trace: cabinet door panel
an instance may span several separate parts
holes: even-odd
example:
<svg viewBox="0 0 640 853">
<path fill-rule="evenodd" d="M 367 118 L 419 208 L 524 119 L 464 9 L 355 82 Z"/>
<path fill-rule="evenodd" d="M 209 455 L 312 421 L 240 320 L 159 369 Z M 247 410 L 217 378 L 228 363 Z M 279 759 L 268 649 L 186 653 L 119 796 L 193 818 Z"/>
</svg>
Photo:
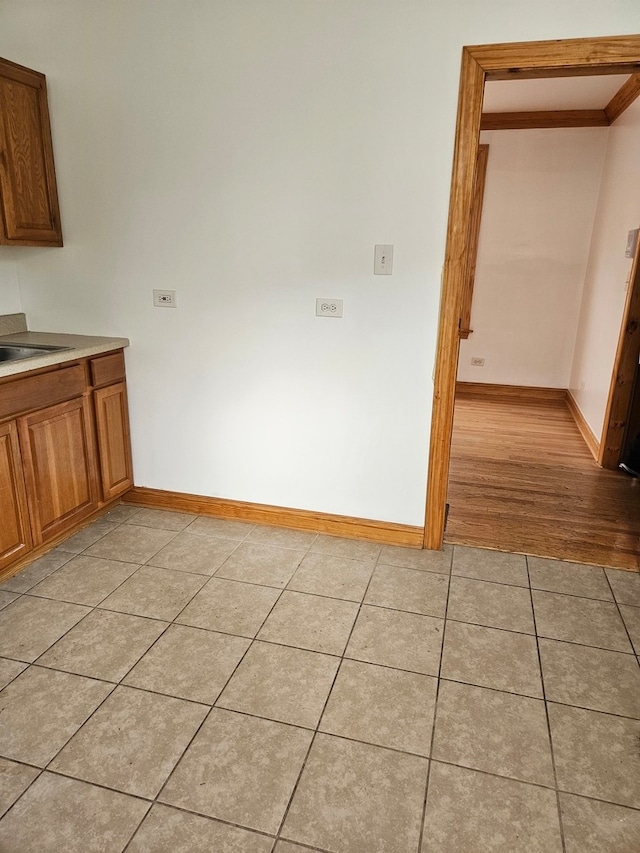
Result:
<svg viewBox="0 0 640 853">
<path fill-rule="evenodd" d="M 46 90 L 46 81 L 44 75 L 0 59 L 0 185 L 4 226 L 4 234 L 0 242 L 21 245 L 62 245 L 62 240 Z"/>
<path fill-rule="evenodd" d="M 18 439 L 18 433 L 14 421 L 0 426 L 0 570 L 31 550 L 31 538 L 26 497 Z"/>
<path fill-rule="evenodd" d="M 127 397 L 125 383 L 121 382 L 94 392 L 103 497 L 105 501 L 115 497 L 128 490 L 133 485 Z"/>
<path fill-rule="evenodd" d="M 44 542 L 71 527 L 97 507 L 97 488 L 95 468 L 95 458 L 89 402 L 84 398 L 80 398 L 35 413 L 20 419 L 19 424 L 27 484 L 27 489 L 36 542 Z"/>
</svg>

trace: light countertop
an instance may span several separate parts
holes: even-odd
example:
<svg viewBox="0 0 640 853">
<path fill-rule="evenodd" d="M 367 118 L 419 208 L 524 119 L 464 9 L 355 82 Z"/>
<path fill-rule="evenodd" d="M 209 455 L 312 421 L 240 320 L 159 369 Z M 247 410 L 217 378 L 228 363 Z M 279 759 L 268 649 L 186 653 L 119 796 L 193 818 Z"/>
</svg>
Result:
<svg viewBox="0 0 640 853">
<path fill-rule="evenodd" d="M 24 359 L 0 362 L 0 378 L 20 374 L 39 369 L 105 353 L 128 346 L 130 341 L 126 338 L 94 336 L 26 331 L 0 335 L 0 344 L 47 345 L 69 347 L 69 349 L 47 352 L 40 355 Z"/>
</svg>

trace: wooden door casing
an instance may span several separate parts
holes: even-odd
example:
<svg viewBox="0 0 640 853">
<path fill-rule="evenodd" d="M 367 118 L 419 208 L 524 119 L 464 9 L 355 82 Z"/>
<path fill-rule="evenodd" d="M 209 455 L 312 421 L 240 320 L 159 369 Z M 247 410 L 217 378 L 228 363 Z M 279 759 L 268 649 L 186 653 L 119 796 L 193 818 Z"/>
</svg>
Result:
<svg viewBox="0 0 640 853">
<path fill-rule="evenodd" d="M 468 225 L 471 213 L 481 120 L 485 80 L 530 79 L 605 74 L 638 74 L 640 67 L 640 35 L 479 45 L 463 47 L 447 235 L 436 354 L 426 502 L 424 547 L 437 550 L 442 547 L 445 518 L 459 348 L 460 313 L 468 268 Z"/>
<path fill-rule="evenodd" d="M 622 457 L 624 438 L 627 430 L 640 350 L 640 239 L 638 239 L 631 270 L 619 336 L 606 407 L 598 461 L 603 468 L 616 469 Z"/>
</svg>

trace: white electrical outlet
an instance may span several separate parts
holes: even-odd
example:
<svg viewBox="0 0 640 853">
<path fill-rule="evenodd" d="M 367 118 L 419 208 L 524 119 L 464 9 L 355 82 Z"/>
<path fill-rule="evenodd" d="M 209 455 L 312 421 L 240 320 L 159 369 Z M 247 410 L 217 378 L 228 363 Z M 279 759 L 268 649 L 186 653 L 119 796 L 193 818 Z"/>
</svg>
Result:
<svg viewBox="0 0 640 853">
<path fill-rule="evenodd" d="M 484 358 L 476 357 L 472 357 L 471 360 L 471 365 L 474 366 L 483 367 L 485 363 L 485 359 Z"/>
<path fill-rule="evenodd" d="M 343 315 L 343 299 L 316 298 L 316 316 L 325 317 L 332 317 L 341 318 Z"/>
<path fill-rule="evenodd" d="M 153 303 L 154 307 L 169 307 L 173 308 L 177 307 L 176 300 L 176 291 L 172 290 L 159 290 L 153 289 Z"/>
<path fill-rule="evenodd" d="M 639 231 L 640 229 L 635 229 L 628 232 L 628 236 L 626 248 L 625 253 L 625 258 L 632 258 L 634 257 L 638 240 Z"/>
</svg>

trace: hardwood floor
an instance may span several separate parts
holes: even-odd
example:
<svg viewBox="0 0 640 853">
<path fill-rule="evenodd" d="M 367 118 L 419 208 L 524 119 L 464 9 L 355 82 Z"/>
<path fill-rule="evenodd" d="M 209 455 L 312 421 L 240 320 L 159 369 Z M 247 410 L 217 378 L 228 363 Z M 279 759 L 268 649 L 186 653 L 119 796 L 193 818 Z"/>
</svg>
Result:
<svg viewBox="0 0 640 853">
<path fill-rule="evenodd" d="M 640 482 L 622 473 L 599 468 L 585 444 L 565 403 L 556 401 L 494 399 L 467 392 L 456 397 L 448 501 L 450 506 L 445 536 L 445 542 L 492 548 L 597 565 L 640 571 Z"/>
</svg>

